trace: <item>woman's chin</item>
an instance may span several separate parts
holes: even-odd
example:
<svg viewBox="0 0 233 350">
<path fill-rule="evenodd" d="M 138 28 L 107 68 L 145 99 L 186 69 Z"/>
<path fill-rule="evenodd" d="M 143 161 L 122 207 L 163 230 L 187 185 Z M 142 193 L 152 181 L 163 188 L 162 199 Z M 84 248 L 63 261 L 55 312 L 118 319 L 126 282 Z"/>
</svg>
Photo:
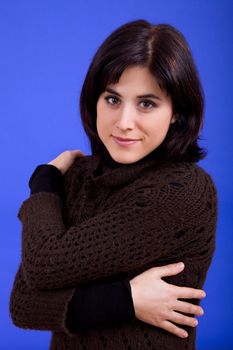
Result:
<svg viewBox="0 0 233 350">
<path fill-rule="evenodd" d="M 144 157 L 142 154 L 141 158 L 138 154 L 136 155 L 128 153 L 123 153 L 119 151 L 117 152 L 109 152 L 110 155 L 112 159 L 116 162 L 123 164 L 129 164 L 137 162 L 139 160 Z"/>
</svg>

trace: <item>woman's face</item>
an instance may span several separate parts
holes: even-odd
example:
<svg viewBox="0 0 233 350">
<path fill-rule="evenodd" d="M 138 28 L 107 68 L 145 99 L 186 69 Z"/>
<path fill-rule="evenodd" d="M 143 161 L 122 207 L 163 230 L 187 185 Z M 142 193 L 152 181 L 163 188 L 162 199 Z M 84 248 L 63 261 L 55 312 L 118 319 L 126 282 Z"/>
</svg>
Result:
<svg viewBox="0 0 233 350">
<path fill-rule="evenodd" d="M 99 136 L 112 158 L 117 162 L 126 164 L 135 162 L 143 158 L 159 146 L 164 139 L 168 131 L 169 127 L 175 120 L 172 114 L 172 102 L 170 97 L 160 89 L 153 76 L 146 67 L 134 66 L 126 69 L 121 76 L 119 81 L 115 84 L 108 85 L 97 101 L 97 131 Z"/>
</svg>

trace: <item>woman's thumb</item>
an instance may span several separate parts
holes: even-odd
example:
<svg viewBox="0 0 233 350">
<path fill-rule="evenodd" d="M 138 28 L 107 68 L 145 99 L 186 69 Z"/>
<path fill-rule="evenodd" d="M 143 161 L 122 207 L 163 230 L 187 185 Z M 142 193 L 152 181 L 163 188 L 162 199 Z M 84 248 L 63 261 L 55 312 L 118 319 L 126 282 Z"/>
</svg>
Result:
<svg viewBox="0 0 233 350">
<path fill-rule="evenodd" d="M 166 276 L 170 276 L 175 275 L 181 272 L 184 268 L 184 263 L 182 262 L 178 262 L 180 263 L 175 263 L 166 265 L 159 267 L 159 271 L 158 271 L 161 278 Z"/>
</svg>

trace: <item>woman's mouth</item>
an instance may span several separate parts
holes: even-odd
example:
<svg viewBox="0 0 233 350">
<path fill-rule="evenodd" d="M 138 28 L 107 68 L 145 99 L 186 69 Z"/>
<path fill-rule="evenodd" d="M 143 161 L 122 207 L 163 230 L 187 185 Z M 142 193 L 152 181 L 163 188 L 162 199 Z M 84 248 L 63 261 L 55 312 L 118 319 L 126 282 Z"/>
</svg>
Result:
<svg viewBox="0 0 233 350">
<path fill-rule="evenodd" d="M 126 139 L 118 137 L 112 135 L 113 139 L 118 145 L 123 146 L 127 146 L 135 144 L 139 142 L 141 140 L 139 139 L 134 139 L 124 138 Z"/>
</svg>

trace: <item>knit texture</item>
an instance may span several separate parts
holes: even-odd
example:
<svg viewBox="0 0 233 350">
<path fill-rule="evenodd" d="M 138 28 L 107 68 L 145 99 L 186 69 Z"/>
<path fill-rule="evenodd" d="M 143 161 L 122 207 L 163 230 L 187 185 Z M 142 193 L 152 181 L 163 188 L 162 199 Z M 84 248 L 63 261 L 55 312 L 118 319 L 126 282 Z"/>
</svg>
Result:
<svg viewBox="0 0 233 350">
<path fill-rule="evenodd" d="M 19 327 L 53 331 L 49 350 L 109 349 L 114 350 L 125 349 L 129 350 L 140 349 L 168 350 L 175 349 L 195 349 L 196 328 L 181 326 L 189 332 L 188 339 L 181 339 L 163 330 L 136 319 L 119 325 L 91 328 L 73 333 L 66 327 L 66 317 L 67 307 L 78 285 L 86 285 L 94 281 L 115 281 L 126 277 L 132 278 L 151 267 L 158 266 L 173 262 L 183 261 L 185 265 L 184 271 L 178 275 L 164 278 L 169 283 L 197 288 L 202 288 L 214 253 L 217 218 L 217 190 L 210 175 L 195 163 L 184 162 L 172 163 L 159 163 L 151 155 L 135 163 L 112 166 L 98 155 L 77 158 L 64 176 L 62 197 L 55 193 L 43 192 L 35 193 L 23 202 L 18 213 L 18 217 L 22 223 L 22 259 L 14 283 L 10 300 L 10 310 L 13 323 Z"/>
<path fill-rule="evenodd" d="M 68 306 L 66 317 L 66 323 L 68 328 L 74 332 L 80 329 L 112 324 L 120 323 L 124 321 L 129 321 L 135 318 L 135 314 L 131 290 L 131 286 L 128 278 L 113 282 L 102 283 L 98 281 L 89 283 L 88 285 L 81 286 L 79 285 Z M 53 165 L 49 164 L 43 164 L 36 167 L 29 181 L 30 194 L 44 191 L 47 192 L 57 192 L 60 196 L 61 192 L 61 185 L 63 181 L 63 176 L 61 171 Z"/>
</svg>

